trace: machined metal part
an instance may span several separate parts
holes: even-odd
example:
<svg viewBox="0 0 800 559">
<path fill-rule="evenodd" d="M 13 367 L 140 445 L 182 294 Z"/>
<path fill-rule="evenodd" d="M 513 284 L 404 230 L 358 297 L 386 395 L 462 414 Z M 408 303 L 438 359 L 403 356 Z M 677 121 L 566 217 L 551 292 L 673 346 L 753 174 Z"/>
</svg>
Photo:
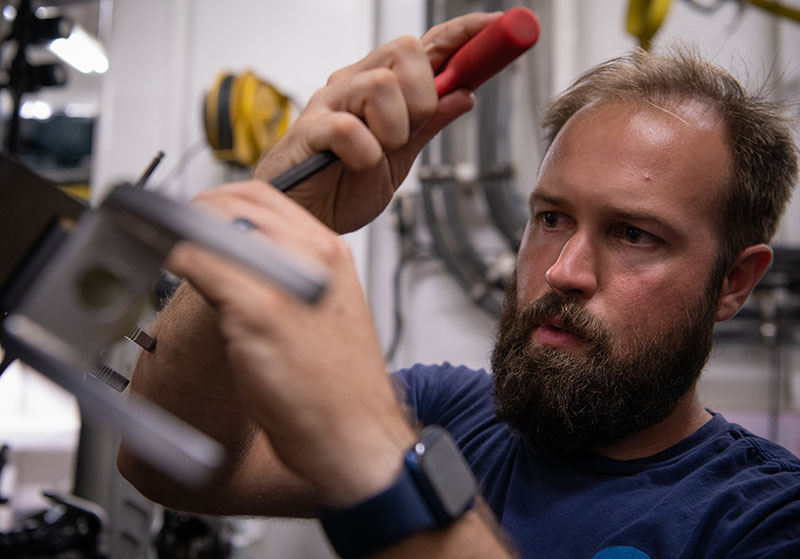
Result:
<svg viewBox="0 0 800 559">
<path fill-rule="evenodd" d="M 159 276 L 160 265 L 176 242 L 186 240 L 203 246 L 242 265 L 310 304 L 318 300 L 326 287 L 326 274 L 321 266 L 286 253 L 258 234 L 243 234 L 232 225 L 151 192 L 126 185 L 115 188 L 98 210 L 87 210 L 36 277 L 3 322 L 3 344 L 6 352 L 15 355 L 77 396 L 83 410 L 120 430 L 127 446 L 146 461 L 182 483 L 194 485 L 208 479 L 224 457 L 221 446 L 157 406 L 133 394 L 121 399 L 97 383 L 83 381 L 87 370 L 107 383 L 125 388 L 116 376 L 96 367 L 101 353 L 128 333 L 148 345 L 144 337 L 133 329 L 148 295 Z"/>
<path fill-rule="evenodd" d="M 156 343 L 156 339 L 151 336 L 146 332 L 137 327 L 135 327 L 131 332 L 126 335 L 126 338 L 140 346 L 140 347 L 146 351 L 151 352 L 155 349 Z"/>
<path fill-rule="evenodd" d="M 220 444 L 163 409 L 136 394 L 118 395 L 97 382 L 84 382 L 82 371 L 25 341 L 25 336 L 6 337 L 3 342 L 24 362 L 75 395 L 80 405 L 81 411 L 101 423 L 117 429 L 121 434 L 126 445 L 141 458 L 177 482 L 190 487 L 199 487 L 208 482 L 224 460 L 224 449 Z M 16 315 L 14 330 L 23 333 L 35 327 L 26 316 Z"/>
<path fill-rule="evenodd" d="M 151 246 L 167 247 L 164 256 L 177 240 L 187 240 L 210 249 L 243 265 L 267 280 L 278 285 L 308 303 L 314 303 L 321 297 L 326 285 L 327 275 L 324 269 L 315 262 L 288 253 L 263 236 L 244 235 L 234 226 L 216 219 L 207 214 L 165 198 L 154 193 L 140 190 L 128 185 L 123 185 L 114 189 L 105 201 L 103 207 L 116 212 L 116 217 L 141 239 L 146 239 Z"/>
<path fill-rule="evenodd" d="M 90 372 L 93 377 L 109 386 L 119 392 L 123 392 L 130 382 L 129 379 L 112 368 L 102 363 L 98 363 Z"/>
<path fill-rule="evenodd" d="M 30 288 L 14 313 L 6 319 L 6 330 L 57 358 L 81 370 L 92 369 L 99 352 L 132 331 L 139 316 L 147 294 L 158 278 L 158 271 L 163 261 L 176 242 L 184 239 L 204 246 L 241 264 L 311 304 L 320 297 L 325 287 L 325 274 L 320 266 L 300 260 L 271 244 L 266 238 L 243 235 L 229 224 L 151 192 L 124 185 L 116 187 L 98 210 L 86 212 L 69 238 Z M 18 316 L 28 317 L 26 322 L 17 321 Z"/>
<path fill-rule="evenodd" d="M 93 369 L 99 352 L 120 339 L 134 327 L 141 313 L 147 292 L 157 277 L 157 271 L 169 247 L 155 245 L 137 237 L 135 232 L 119 226 L 119 221 L 114 214 L 101 208 L 97 211 L 87 211 L 66 241 L 30 287 L 14 312 L 5 320 L 5 328 L 12 335 L 22 339 L 57 359 L 81 370 Z"/>
</svg>

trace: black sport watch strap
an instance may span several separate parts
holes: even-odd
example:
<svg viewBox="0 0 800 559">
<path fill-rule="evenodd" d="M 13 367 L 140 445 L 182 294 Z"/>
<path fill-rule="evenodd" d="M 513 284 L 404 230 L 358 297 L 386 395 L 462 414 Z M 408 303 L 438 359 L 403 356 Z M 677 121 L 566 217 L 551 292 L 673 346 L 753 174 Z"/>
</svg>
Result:
<svg viewBox="0 0 800 559">
<path fill-rule="evenodd" d="M 377 495 L 348 509 L 329 512 L 321 516 L 322 525 L 336 552 L 343 557 L 363 557 L 377 552 L 421 531 L 445 526 L 461 516 L 472 506 L 477 490 L 477 484 L 471 471 L 452 438 L 444 429 L 434 426 L 423 429 L 417 441 L 406 453 L 403 470 L 400 476 L 389 488 Z"/>
<path fill-rule="evenodd" d="M 385 491 L 354 507 L 323 516 L 321 520 L 324 529 L 333 547 L 340 556 L 346 558 L 355 558 L 368 556 L 394 544 L 411 535 L 422 530 L 434 528 L 437 524 L 430 510 L 410 474 L 405 469 L 399 479 Z"/>
</svg>

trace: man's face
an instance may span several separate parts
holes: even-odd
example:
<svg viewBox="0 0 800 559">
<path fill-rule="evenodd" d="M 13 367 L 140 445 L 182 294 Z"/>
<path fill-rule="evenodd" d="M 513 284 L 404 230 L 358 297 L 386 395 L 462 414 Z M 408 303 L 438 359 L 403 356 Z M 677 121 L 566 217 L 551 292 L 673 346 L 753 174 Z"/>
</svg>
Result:
<svg viewBox="0 0 800 559">
<path fill-rule="evenodd" d="M 525 434 L 533 442 L 554 452 L 575 453 L 612 444 L 665 418 L 676 408 L 678 400 L 693 387 L 709 352 L 720 279 L 711 280 L 717 259 L 716 209 L 728 175 L 729 157 L 722 128 L 699 104 L 663 108 L 637 103 L 611 103 L 583 109 L 566 124 L 549 150 L 531 198 L 531 215 L 519 254 L 516 279 L 508 296 L 493 359 L 498 415 Z"/>
</svg>

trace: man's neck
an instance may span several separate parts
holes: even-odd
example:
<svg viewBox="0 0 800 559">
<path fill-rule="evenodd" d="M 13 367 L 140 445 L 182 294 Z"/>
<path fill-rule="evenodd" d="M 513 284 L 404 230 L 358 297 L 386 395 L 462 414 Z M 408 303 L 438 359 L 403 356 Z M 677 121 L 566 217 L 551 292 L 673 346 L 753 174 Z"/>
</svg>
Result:
<svg viewBox="0 0 800 559">
<path fill-rule="evenodd" d="M 597 453 L 616 460 L 629 460 L 651 456 L 670 447 L 691 435 L 711 419 L 711 415 L 705 409 L 699 399 L 697 392 L 693 389 L 682 398 L 677 407 L 666 419 L 623 440 L 610 446 L 596 449 Z"/>
</svg>

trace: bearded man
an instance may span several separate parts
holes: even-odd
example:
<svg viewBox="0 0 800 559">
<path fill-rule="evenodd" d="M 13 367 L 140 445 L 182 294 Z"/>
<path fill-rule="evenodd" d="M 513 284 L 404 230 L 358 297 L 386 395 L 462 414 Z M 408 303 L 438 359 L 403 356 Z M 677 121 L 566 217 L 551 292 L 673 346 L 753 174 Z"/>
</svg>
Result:
<svg viewBox="0 0 800 559">
<path fill-rule="evenodd" d="M 451 52 L 499 15 L 471 14 L 435 27 L 420 39 L 399 38 L 333 75 L 276 149 L 258 166 L 257 177 L 268 178 L 321 149 L 332 149 L 343 162 L 291 192 L 297 203 L 258 180 L 220 187 L 198 196 L 198 203 L 254 223 L 262 233 L 323 262 L 331 272 L 331 289 L 317 307 L 308 307 L 225 260 L 191 246 L 176 247 L 168 264 L 188 279 L 159 320 L 157 351 L 139 359 L 132 386 L 221 441 L 231 452 L 227 470 L 206 491 L 194 494 L 162 481 L 122 447 L 119 468 L 144 493 L 172 507 L 219 514 L 320 516 L 335 549 L 344 556 L 508 557 L 515 551 L 526 557 L 644 558 L 671 557 L 800 557 L 800 459 L 702 407 L 696 384 L 710 351 L 714 323 L 734 317 L 770 263 L 769 246 L 798 174 L 796 149 L 782 113 L 762 96 L 747 94 L 730 75 L 686 52 L 664 57 L 635 52 L 592 69 L 547 108 L 544 121 L 550 144 L 529 201 L 530 215 L 507 296 L 492 360 L 493 375 L 450 365 L 418 366 L 386 376 L 378 342 L 346 245 L 335 235 L 363 226 L 385 207 L 422 146 L 443 126 L 473 106 L 469 92 L 457 91 L 437 101 L 431 78 Z M 477 498 L 470 471 L 477 477 L 482 497 Z M 503 529 L 498 532 L 482 498 Z"/>
</svg>

